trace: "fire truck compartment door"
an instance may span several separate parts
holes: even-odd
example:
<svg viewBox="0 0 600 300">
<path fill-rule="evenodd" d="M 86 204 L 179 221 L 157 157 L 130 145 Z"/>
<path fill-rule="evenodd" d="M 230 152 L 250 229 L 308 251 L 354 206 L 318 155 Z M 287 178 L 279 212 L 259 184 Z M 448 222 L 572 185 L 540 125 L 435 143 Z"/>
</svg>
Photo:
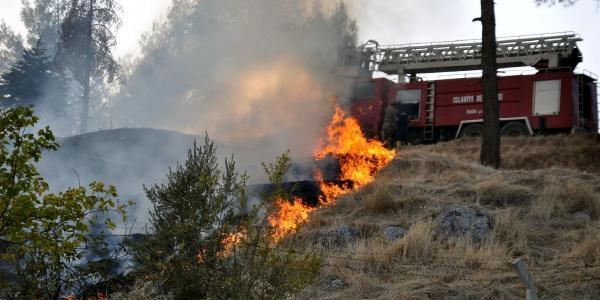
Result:
<svg viewBox="0 0 600 300">
<path fill-rule="evenodd" d="M 538 81 L 534 82 L 533 115 L 558 115 L 560 111 L 561 80 L 547 80 L 545 81 Z"/>
</svg>

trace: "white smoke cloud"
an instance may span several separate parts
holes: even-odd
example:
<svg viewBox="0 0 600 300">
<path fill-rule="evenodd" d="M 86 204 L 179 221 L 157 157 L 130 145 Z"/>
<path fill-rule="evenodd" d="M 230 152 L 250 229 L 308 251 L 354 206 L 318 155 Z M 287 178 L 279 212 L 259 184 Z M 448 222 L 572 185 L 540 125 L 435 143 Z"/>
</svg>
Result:
<svg viewBox="0 0 600 300">
<path fill-rule="evenodd" d="M 142 56 L 131 73 L 122 93 L 114 101 L 116 126 L 127 126 L 161 128 L 195 134 L 207 134 L 235 153 L 242 168 L 248 169 L 258 182 L 263 179 L 257 166 L 290 149 L 295 156 L 304 157 L 312 155 L 322 129 L 331 111 L 331 97 L 340 91 L 335 75 L 344 32 L 340 29 L 349 21 L 343 12 L 333 13 L 336 6 L 315 1 L 298 1 L 252 0 L 243 2 L 227 0 L 217 1 L 176 1 L 165 21 L 146 39 L 142 47 Z"/>
</svg>

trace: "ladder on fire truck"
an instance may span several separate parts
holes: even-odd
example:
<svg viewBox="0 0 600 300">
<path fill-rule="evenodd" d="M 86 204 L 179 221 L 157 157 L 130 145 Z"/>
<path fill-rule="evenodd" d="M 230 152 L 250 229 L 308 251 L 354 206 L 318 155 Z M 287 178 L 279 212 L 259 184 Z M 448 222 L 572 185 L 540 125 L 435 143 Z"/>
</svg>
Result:
<svg viewBox="0 0 600 300">
<path fill-rule="evenodd" d="M 464 71 L 481 69 L 481 40 L 460 40 L 456 41 L 429 43 L 416 43 L 386 46 L 381 46 L 372 40 L 370 44 L 364 45 L 361 50 L 361 64 L 364 69 L 383 72 L 389 75 Z M 581 54 L 578 49 L 577 42 L 582 41 L 579 35 L 572 32 L 559 33 L 501 38 L 497 39 L 497 58 L 498 68 L 528 66 L 544 68 L 575 67 L 581 60 Z"/>
<path fill-rule="evenodd" d="M 429 82 L 427 88 L 427 93 L 425 105 L 425 118 L 424 135 L 423 137 L 426 142 L 432 141 L 434 138 L 434 133 L 435 103 L 435 82 Z"/>
<path fill-rule="evenodd" d="M 379 71 L 391 75 L 399 75 L 399 81 L 405 81 L 405 75 L 410 75 L 411 79 L 416 79 L 416 75 L 420 73 L 455 72 L 481 69 L 481 52 L 482 44 L 480 40 L 461 40 L 456 41 L 429 43 L 417 43 L 383 46 L 374 41 L 370 41 L 361 47 L 360 64 L 362 69 L 371 72 Z M 583 60 L 576 43 L 582 41 L 579 35 L 571 32 L 501 38 L 497 39 L 497 60 L 498 68 L 520 67 L 528 66 L 540 69 L 565 68 L 573 69 Z M 435 83 L 429 83 L 427 91 L 425 125 L 423 135 L 425 142 L 434 140 L 435 96 Z"/>
</svg>

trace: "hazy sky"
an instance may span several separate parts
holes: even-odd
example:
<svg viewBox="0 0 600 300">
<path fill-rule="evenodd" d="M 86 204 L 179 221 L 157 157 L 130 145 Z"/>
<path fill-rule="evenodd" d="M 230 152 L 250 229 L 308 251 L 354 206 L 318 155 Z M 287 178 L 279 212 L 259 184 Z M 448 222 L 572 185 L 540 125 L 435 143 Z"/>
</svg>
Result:
<svg viewBox="0 0 600 300">
<path fill-rule="evenodd" d="M 358 20 L 360 31 L 360 40 L 376 39 L 382 44 L 414 42 L 442 41 L 460 39 L 471 39 L 480 36 L 480 24 L 470 22 L 479 15 L 479 1 L 471 0 L 351 0 L 351 7 Z M 597 30 L 600 26 L 600 10 L 594 0 L 580 0 L 572 7 L 565 7 L 561 5 L 536 7 L 533 0 L 497 0 L 497 33 L 498 37 L 553 32 L 574 31 L 580 34 L 585 41 L 579 44 L 585 61 L 579 67 L 600 74 L 600 35 Z M 118 56 L 138 51 L 137 41 L 142 33 L 150 28 L 154 19 L 164 14 L 171 3 L 171 0 L 121 0 L 124 10 L 123 25 L 118 35 L 118 48 L 114 51 Z M 19 14 L 21 0 L 0 0 L 0 17 L 17 30 L 24 31 Z"/>
</svg>

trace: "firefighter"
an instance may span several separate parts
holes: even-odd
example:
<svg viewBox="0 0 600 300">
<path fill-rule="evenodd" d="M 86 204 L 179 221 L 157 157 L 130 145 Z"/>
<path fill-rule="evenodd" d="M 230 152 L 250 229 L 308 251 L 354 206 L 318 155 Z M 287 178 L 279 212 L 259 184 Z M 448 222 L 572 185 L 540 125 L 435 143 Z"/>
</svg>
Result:
<svg viewBox="0 0 600 300">
<path fill-rule="evenodd" d="M 398 115 L 396 126 L 396 133 L 395 140 L 396 144 L 405 145 L 408 143 L 408 137 L 409 121 L 409 116 L 404 112 L 400 112 Z"/>
<path fill-rule="evenodd" d="M 396 142 L 396 134 L 398 119 L 398 112 L 396 108 L 390 105 L 385 111 L 384 118 L 382 126 L 382 139 L 387 147 L 390 148 L 394 147 Z"/>
</svg>

